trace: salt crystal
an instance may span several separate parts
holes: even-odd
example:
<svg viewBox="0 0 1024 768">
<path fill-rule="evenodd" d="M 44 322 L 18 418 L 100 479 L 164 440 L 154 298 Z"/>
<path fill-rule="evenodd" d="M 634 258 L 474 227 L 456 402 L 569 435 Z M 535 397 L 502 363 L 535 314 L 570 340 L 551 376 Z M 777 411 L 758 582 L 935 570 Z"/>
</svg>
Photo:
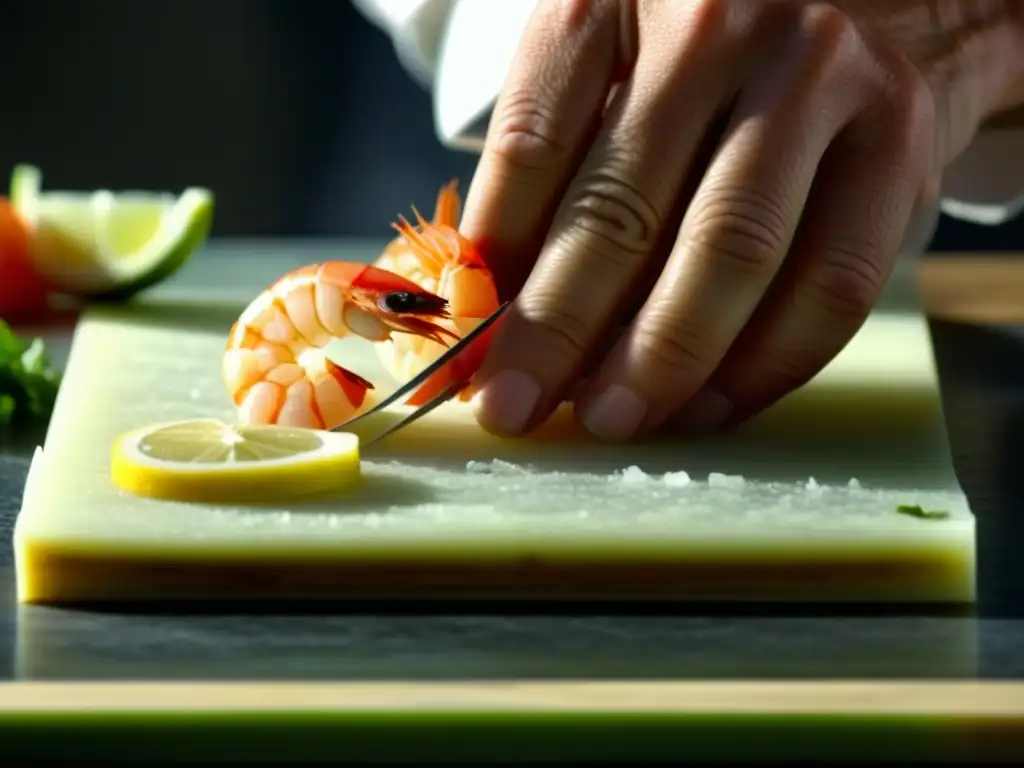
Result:
<svg viewBox="0 0 1024 768">
<path fill-rule="evenodd" d="M 364 523 L 367 527 L 375 529 L 380 527 L 382 522 L 380 515 L 375 513 L 371 513 L 366 516 Z"/>
<path fill-rule="evenodd" d="M 493 468 L 491 462 L 477 461 L 469 461 L 466 466 L 467 472 L 475 474 L 487 474 L 491 472 Z"/>
<path fill-rule="evenodd" d="M 664 484 L 671 487 L 681 487 L 689 485 L 691 481 L 690 475 L 685 471 L 680 470 L 680 471 L 665 473 L 662 478 Z"/>
<path fill-rule="evenodd" d="M 733 488 L 743 487 L 745 484 L 745 478 L 741 475 L 727 475 L 723 473 L 713 472 L 708 475 L 708 485 L 712 487 Z"/>
<path fill-rule="evenodd" d="M 805 487 L 808 491 L 814 491 L 820 489 L 820 485 L 812 475 L 806 482 Z"/>
<path fill-rule="evenodd" d="M 861 484 L 857 478 L 851 478 L 848 483 L 848 488 L 855 490 L 861 489 L 862 488 Z"/>
<path fill-rule="evenodd" d="M 201 394 L 200 389 L 194 388 L 190 390 L 189 395 L 190 399 L 197 400 L 201 398 Z"/>
<path fill-rule="evenodd" d="M 648 475 L 636 465 L 632 465 L 623 470 L 621 474 L 621 481 L 628 484 L 633 484 L 645 482 L 649 479 Z"/>
</svg>

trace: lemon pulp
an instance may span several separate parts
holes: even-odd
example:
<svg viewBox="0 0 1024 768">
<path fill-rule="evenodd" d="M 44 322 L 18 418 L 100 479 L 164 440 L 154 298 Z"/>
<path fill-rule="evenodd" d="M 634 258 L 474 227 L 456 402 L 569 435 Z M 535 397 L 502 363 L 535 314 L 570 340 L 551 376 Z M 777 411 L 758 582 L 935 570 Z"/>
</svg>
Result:
<svg viewBox="0 0 1024 768">
<path fill-rule="evenodd" d="M 197 419 L 149 426 L 123 434 L 116 439 L 112 450 L 111 477 L 117 488 L 139 495 L 172 500 L 230 503 L 283 500 L 303 496 L 343 490 L 357 486 L 360 480 L 359 441 L 355 434 L 265 425 L 230 425 L 215 419 Z"/>
</svg>

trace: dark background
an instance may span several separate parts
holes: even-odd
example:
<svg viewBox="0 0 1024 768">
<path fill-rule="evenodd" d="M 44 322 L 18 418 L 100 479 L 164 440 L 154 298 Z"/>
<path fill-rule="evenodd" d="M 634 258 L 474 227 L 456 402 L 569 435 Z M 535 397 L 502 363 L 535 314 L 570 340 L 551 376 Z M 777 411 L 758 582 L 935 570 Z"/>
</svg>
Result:
<svg viewBox="0 0 1024 768">
<path fill-rule="evenodd" d="M 389 39 L 363 19 L 348 1 L 322 2 L 299 0 L 0 0 L 0 139 L 0 177 L 17 162 L 31 162 L 43 168 L 45 187 L 72 189 L 180 189 L 189 185 L 209 186 L 217 195 L 216 235 L 390 235 L 389 223 L 412 204 L 429 209 L 440 184 L 455 175 L 467 185 L 476 161 L 472 155 L 444 149 L 434 136 L 430 95 L 406 75 L 397 62 Z M 977 227 L 943 219 L 934 246 L 937 250 L 1024 250 L 1024 217 L 1003 228 Z"/>
</svg>

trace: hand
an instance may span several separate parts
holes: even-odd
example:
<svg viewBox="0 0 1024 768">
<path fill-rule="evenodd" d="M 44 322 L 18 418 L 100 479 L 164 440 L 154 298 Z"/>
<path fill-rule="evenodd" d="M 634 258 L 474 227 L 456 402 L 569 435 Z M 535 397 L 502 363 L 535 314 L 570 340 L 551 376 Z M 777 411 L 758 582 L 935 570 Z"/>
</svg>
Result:
<svg viewBox="0 0 1024 768">
<path fill-rule="evenodd" d="M 484 427 L 497 434 L 520 435 L 543 421 L 588 372 L 593 372 L 574 398 L 576 414 L 588 429 L 607 440 L 627 440 L 667 425 L 696 430 L 719 428 L 751 416 L 815 375 L 855 335 L 883 288 L 915 205 L 936 196 L 941 171 L 969 142 L 979 123 L 999 108 L 1024 71 L 1024 43 L 1017 0 L 851 0 L 828 2 L 795 0 L 540 0 L 492 117 L 486 146 L 469 194 L 462 229 L 487 255 L 506 294 L 518 294 L 477 378 L 477 416 Z"/>
</svg>

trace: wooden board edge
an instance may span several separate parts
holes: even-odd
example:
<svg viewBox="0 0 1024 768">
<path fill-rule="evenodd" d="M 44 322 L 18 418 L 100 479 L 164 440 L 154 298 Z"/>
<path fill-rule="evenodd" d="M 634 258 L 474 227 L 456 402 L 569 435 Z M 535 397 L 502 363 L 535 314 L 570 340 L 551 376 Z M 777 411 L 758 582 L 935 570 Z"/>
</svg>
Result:
<svg viewBox="0 0 1024 768">
<path fill-rule="evenodd" d="M 994 718 L 1024 720 L 1024 683 L 1011 682 L 863 681 L 794 682 L 780 681 L 622 682 L 580 681 L 564 682 L 378 682 L 302 683 L 244 682 L 221 683 L 145 682 L 67 683 L 63 682 L 13 682 L 0 684 L 0 715 L 37 713 L 164 712 L 216 713 L 345 712 L 535 712 L 778 715 L 792 714 Z"/>
<path fill-rule="evenodd" d="M 1024 323 L 1024 261 L 1023 254 L 982 253 L 978 254 L 939 254 L 920 262 L 917 269 L 916 281 L 924 312 L 932 319 L 976 325 L 1014 325 Z"/>
</svg>

